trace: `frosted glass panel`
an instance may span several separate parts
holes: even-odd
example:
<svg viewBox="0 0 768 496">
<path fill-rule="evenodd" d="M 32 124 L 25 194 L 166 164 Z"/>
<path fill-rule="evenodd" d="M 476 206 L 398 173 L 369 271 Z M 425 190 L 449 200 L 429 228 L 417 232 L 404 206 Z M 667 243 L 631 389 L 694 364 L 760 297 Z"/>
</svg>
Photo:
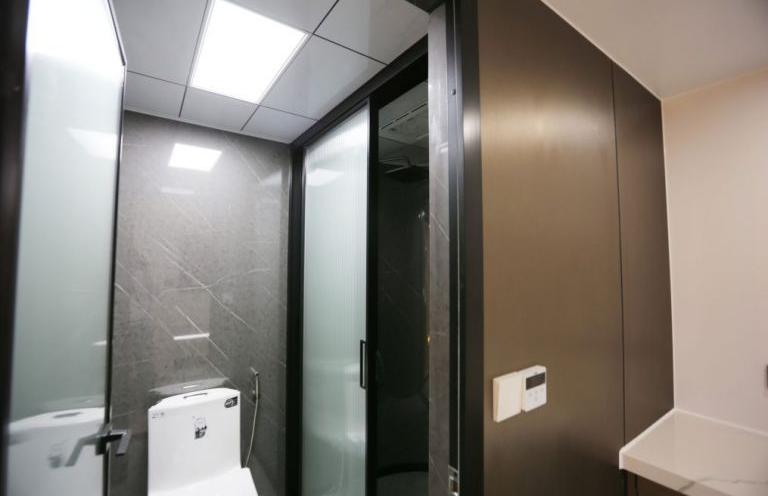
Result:
<svg viewBox="0 0 768 496">
<path fill-rule="evenodd" d="M 13 496 L 50 494 L 87 496 L 103 494 L 103 459 L 95 454 L 93 436 L 104 421 L 107 354 L 110 307 L 113 224 L 121 104 L 124 69 L 107 0 L 31 0 L 27 32 L 26 103 L 23 151 L 23 179 L 15 317 L 9 460 L 9 494 Z"/>
<path fill-rule="evenodd" d="M 366 427 L 365 390 L 360 387 L 360 340 L 365 339 L 366 319 L 366 245 L 369 115 L 367 107 L 346 120 L 309 147 L 305 156 L 306 186 L 305 193 L 303 345 L 303 495 L 308 496 L 361 496 L 365 494 L 365 471 Z"/>
</svg>

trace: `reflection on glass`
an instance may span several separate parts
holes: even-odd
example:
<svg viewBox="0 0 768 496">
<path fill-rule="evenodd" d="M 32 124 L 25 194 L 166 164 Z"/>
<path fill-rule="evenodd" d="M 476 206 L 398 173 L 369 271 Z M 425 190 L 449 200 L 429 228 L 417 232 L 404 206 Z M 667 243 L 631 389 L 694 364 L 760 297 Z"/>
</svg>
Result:
<svg viewBox="0 0 768 496">
<path fill-rule="evenodd" d="M 172 151 L 168 166 L 172 168 L 179 168 L 198 171 L 207 172 L 213 169 L 220 157 L 222 152 L 221 150 L 213 149 L 191 145 L 176 143 Z"/>
<path fill-rule="evenodd" d="M 307 177 L 305 194 L 303 374 L 303 493 L 307 496 L 359 496 L 365 494 L 365 473 L 366 427 L 365 392 L 360 386 L 360 340 L 365 339 L 366 299 L 366 240 L 369 118 L 367 109 L 363 109 L 329 132 L 307 150 L 305 164 Z"/>
<path fill-rule="evenodd" d="M 378 113 L 378 161 L 375 170 L 378 275 L 376 293 L 377 316 L 376 387 L 376 484 L 377 496 L 404 496 L 403 488 L 407 487 L 407 496 L 426 496 L 428 487 L 429 391 L 429 365 L 427 315 L 428 233 L 429 173 L 427 83 L 423 81 L 380 109 Z"/>
<path fill-rule="evenodd" d="M 72 495 L 84 496 L 101 495 L 103 485 L 103 459 L 95 453 L 95 436 L 104 421 L 106 364 L 111 275 L 112 235 L 121 100 L 124 72 L 111 16 L 105 0 L 31 0 L 27 38 L 27 74 L 23 182 L 16 301 L 8 474 L 9 496 Z"/>
</svg>

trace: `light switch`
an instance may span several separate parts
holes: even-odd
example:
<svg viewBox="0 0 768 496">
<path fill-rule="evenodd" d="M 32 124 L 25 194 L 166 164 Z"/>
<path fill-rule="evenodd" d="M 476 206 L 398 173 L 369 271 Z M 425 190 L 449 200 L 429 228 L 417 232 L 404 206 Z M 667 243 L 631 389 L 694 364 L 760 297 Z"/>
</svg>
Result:
<svg viewBox="0 0 768 496">
<path fill-rule="evenodd" d="M 520 413 L 522 409 L 522 398 L 523 376 L 518 372 L 513 372 L 493 379 L 493 417 L 495 422 L 501 422 Z"/>
<path fill-rule="evenodd" d="M 547 382 L 546 367 L 537 365 L 520 371 L 510 373 L 493 379 L 493 417 L 495 422 L 501 422 L 522 412 L 528 412 L 544 405 L 547 401 Z"/>
</svg>

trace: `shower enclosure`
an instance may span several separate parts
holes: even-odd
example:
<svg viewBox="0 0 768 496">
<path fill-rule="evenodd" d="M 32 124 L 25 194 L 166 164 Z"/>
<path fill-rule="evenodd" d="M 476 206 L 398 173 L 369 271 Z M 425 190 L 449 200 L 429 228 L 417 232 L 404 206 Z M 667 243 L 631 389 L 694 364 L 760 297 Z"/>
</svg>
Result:
<svg viewBox="0 0 768 496">
<path fill-rule="evenodd" d="M 289 314 L 299 315 L 292 327 L 288 370 L 293 372 L 294 397 L 289 399 L 289 433 L 295 425 L 293 442 L 289 442 L 288 482 L 293 494 L 340 496 L 427 495 L 429 338 L 426 325 L 428 218 L 428 140 L 426 58 L 424 56 L 331 122 L 310 131 L 294 160 L 294 177 L 302 180 L 294 185 L 292 205 L 292 255 L 290 271 L 294 276 Z"/>
</svg>

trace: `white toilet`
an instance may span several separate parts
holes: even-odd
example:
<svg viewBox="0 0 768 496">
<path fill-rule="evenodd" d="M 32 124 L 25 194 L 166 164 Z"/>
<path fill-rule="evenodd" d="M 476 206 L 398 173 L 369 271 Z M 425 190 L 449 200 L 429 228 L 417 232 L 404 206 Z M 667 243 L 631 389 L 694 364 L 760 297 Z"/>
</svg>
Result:
<svg viewBox="0 0 768 496">
<path fill-rule="evenodd" d="M 148 410 L 148 440 L 149 448 L 148 471 L 148 496 L 258 496 L 249 469 L 240 467 L 240 393 L 236 389 L 214 388 L 165 398 Z"/>
</svg>

